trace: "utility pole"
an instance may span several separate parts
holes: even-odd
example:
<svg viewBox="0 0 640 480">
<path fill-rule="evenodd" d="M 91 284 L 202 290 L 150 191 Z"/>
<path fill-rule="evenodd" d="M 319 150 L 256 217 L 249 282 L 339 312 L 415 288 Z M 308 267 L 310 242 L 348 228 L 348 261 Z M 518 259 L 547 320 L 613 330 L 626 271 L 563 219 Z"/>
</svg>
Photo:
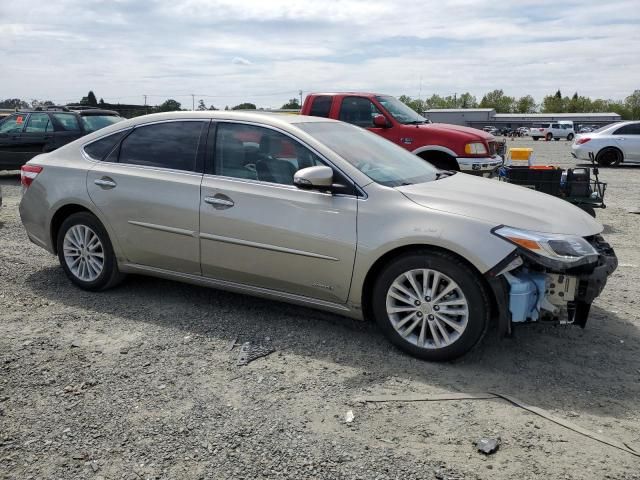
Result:
<svg viewBox="0 0 640 480">
<path fill-rule="evenodd" d="M 298 93 L 299 93 L 300 99 L 300 107 L 302 107 L 302 97 L 303 91 L 300 89 Z"/>
<path fill-rule="evenodd" d="M 192 111 L 195 111 L 195 94 L 191 94 L 192 98 Z"/>
<path fill-rule="evenodd" d="M 457 108 L 457 92 L 455 92 L 454 95 L 454 108 Z"/>
<path fill-rule="evenodd" d="M 147 95 L 145 95 L 147 94 L 143 95 L 144 99 L 144 109 L 146 115 L 147 112 Z"/>
</svg>

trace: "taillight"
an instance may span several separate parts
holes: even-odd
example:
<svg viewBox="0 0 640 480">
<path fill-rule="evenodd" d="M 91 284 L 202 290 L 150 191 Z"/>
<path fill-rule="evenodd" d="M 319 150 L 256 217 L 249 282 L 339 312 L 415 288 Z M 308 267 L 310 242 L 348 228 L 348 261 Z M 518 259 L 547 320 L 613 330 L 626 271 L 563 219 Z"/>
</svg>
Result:
<svg viewBox="0 0 640 480">
<path fill-rule="evenodd" d="M 43 166 L 33 165 L 23 165 L 21 168 L 21 182 L 23 189 L 27 189 L 31 184 L 38 174 L 43 170 Z"/>
<path fill-rule="evenodd" d="M 582 144 L 586 143 L 592 139 L 588 137 L 583 137 L 576 140 L 576 144 Z"/>
</svg>

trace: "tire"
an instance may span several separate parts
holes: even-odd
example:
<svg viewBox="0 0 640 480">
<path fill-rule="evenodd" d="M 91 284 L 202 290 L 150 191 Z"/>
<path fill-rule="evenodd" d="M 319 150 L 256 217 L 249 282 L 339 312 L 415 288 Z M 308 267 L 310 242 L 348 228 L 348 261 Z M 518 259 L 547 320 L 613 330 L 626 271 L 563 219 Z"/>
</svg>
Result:
<svg viewBox="0 0 640 480">
<path fill-rule="evenodd" d="M 551 133 L 547 133 L 545 137 L 546 141 L 551 141 L 553 138 L 553 134 Z"/>
<path fill-rule="evenodd" d="M 80 212 L 71 215 L 63 221 L 57 235 L 57 248 L 59 261 L 68 278 L 77 286 L 87 291 L 98 291 L 110 288 L 118 284 L 124 279 L 124 275 L 119 272 L 115 255 L 108 235 L 104 227 L 96 217 L 88 212 Z"/>
<path fill-rule="evenodd" d="M 418 156 L 423 159 L 430 163 L 437 168 L 443 170 L 460 171 L 459 165 L 456 159 L 448 154 L 447 153 L 435 151 L 436 152 L 426 152 Z"/>
<path fill-rule="evenodd" d="M 623 160 L 623 155 L 618 149 L 614 148 L 603 148 L 596 156 L 596 160 L 599 165 L 604 167 L 615 166 L 619 165 Z"/>
<path fill-rule="evenodd" d="M 532 137 L 533 141 L 538 141 L 539 137 L 535 136 L 536 137 Z"/>
<path fill-rule="evenodd" d="M 574 138 L 574 134 L 570 133 L 569 135 L 568 133 L 567 140 L 568 141 L 572 141 Z"/>
<path fill-rule="evenodd" d="M 389 340 L 399 348 L 416 357 L 432 361 L 449 361 L 461 356 L 473 348 L 485 334 L 489 321 L 489 302 L 478 274 L 453 255 L 444 252 L 418 251 L 395 258 L 381 270 L 373 288 L 371 304 L 371 310 L 376 321 Z M 438 295 L 450 288 L 451 292 L 438 299 Z M 411 277 L 419 292 L 413 288 L 407 274 Z M 426 275 L 427 287 L 426 293 L 422 287 Z M 451 312 L 461 312 L 461 314 L 444 313 L 444 307 Z M 409 292 L 413 298 L 400 290 L 398 286 Z M 439 293 L 433 296 L 433 284 Z M 403 310 L 394 313 L 395 308 Z M 466 311 L 462 310 L 466 303 Z M 445 336 L 440 329 L 444 329 Z"/>
</svg>

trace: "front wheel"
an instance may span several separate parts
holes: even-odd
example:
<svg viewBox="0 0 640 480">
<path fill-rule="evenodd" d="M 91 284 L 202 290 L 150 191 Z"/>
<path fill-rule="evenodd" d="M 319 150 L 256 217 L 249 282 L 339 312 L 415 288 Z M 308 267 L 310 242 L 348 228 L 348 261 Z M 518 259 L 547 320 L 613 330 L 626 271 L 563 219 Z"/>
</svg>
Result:
<svg viewBox="0 0 640 480">
<path fill-rule="evenodd" d="M 572 141 L 574 137 L 574 134 L 570 133 L 567 137 L 568 142 L 569 141 Z"/>
<path fill-rule="evenodd" d="M 532 137 L 533 141 L 538 141 L 539 137 Z"/>
<path fill-rule="evenodd" d="M 487 298 L 479 278 L 473 270 L 456 257 L 447 253 L 423 251 L 405 255 L 394 260 L 382 270 L 373 289 L 372 308 L 375 319 L 389 340 L 403 350 L 419 358 L 435 361 L 451 360 L 465 354 L 477 344 L 487 330 L 489 307 Z"/>
<path fill-rule="evenodd" d="M 82 289 L 93 291 L 103 290 L 114 286 L 121 281 L 124 276 L 119 271 L 111 243 L 105 228 L 95 216 L 88 212 L 81 212 L 71 215 L 63 221 L 57 236 L 57 250 L 60 263 L 66 274 L 71 281 Z"/>
</svg>

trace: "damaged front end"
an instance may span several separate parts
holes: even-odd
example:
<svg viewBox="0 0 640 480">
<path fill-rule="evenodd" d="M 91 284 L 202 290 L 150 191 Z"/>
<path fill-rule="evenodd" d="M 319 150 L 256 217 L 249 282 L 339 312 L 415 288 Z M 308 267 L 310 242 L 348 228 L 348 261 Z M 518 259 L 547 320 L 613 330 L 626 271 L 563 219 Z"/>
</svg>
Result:
<svg viewBox="0 0 640 480">
<path fill-rule="evenodd" d="M 511 334 L 513 324 L 528 322 L 547 321 L 585 326 L 592 302 L 603 290 L 608 277 L 617 267 L 618 262 L 614 251 L 601 235 L 578 237 L 544 234 L 513 229 L 508 227 L 498 227 L 492 232 L 519 247 L 504 260 L 486 274 L 486 278 L 493 291 L 497 305 L 500 333 L 506 335 Z"/>
</svg>

